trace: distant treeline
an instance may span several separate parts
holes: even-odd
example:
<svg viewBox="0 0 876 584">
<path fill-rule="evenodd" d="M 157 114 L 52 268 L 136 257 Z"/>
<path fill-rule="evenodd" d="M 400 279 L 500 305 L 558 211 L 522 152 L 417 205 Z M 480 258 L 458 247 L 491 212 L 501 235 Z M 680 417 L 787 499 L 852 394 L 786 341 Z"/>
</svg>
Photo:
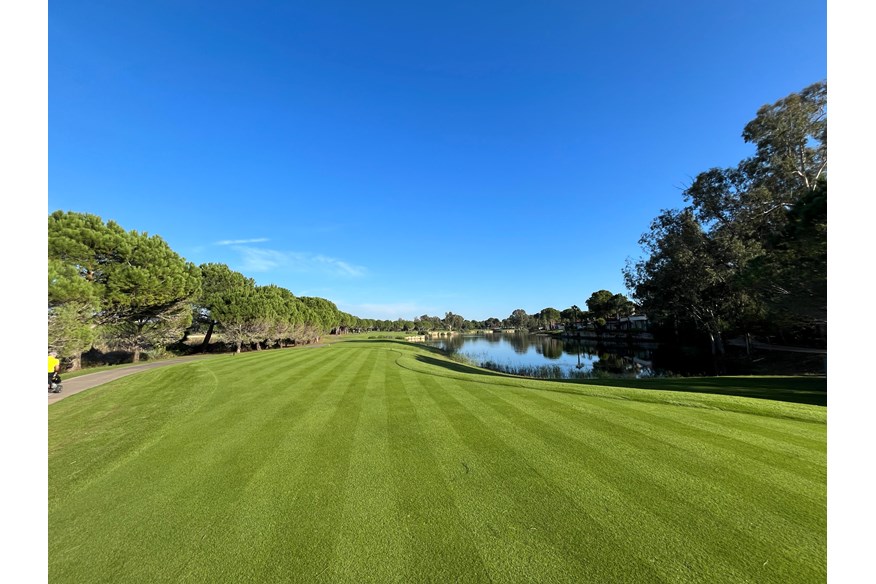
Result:
<svg viewBox="0 0 876 584">
<path fill-rule="evenodd" d="M 187 333 L 204 332 L 200 347 L 207 350 L 216 330 L 229 350 L 256 349 L 317 341 L 323 334 L 356 331 L 414 331 L 551 326 L 563 320 L 577 320 L 587 313 L 574 307 L 564 311 L 549 308 L 532 317 L 519 308 L 504 320 L 469 321 L 449 311 L 444 318 L 423 315 L 412 320 L 383 320 L 362 318 L 340 311 L 332 301 L 316 297 L 298 297 L 288 290 L 275 285 L 257 286 L 253 279 L 216 262 L 196 266 L 173 251 L 160 236 L 126 230 L 112 220 L 106 222 L 96 215 L 58 210 L 48 217 L 48 348 L 57 351 L 73 369 L 79 367 L 82 354 L 97 347 L 102 351 L 127 352 L 136 363 L 144 352 L 162 352 L 173 346 L 181 347 Z M 602 297 L 613 309 L 621 297 L 625 306 L 631 303 L 624 298 L 601 290 Z"/>
</svg>

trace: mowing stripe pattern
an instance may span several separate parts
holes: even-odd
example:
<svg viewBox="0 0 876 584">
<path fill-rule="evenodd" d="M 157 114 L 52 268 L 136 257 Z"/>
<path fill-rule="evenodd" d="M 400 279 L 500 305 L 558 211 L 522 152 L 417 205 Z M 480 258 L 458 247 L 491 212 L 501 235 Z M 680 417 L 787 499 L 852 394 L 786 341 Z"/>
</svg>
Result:
<svg viewBox="0 0 876 584">
<path fill-rule="evenodd" d="M 824 407 L 739 398 L 623 389 L 578 387 L 469 371 L 413 345 L 361 340 L 319 348 L 257 352 L 193 362 L 131 376 L 65 399 L 49 407 L 49 575 L 52 582 L 680 582 L 822 582 L 826 580 L 826 429 Z"/>
</svg>

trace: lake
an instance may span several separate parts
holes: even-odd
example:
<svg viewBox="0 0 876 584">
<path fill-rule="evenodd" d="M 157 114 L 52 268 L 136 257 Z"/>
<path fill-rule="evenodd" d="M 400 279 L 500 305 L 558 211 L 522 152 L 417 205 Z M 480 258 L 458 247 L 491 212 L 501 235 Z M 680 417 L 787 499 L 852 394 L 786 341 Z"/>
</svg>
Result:
<svg viewBox="0 0 876 584">
<path fill-rule="evenodd" d="M 647 377 L 657 374 L 653 361 L 653 351 L 656 345 L 634 347 L 626 344 L 598 345 L 594 342 L 562 339 L 552 336 L 516 332 L 472 335 L 457 335 L 447 338 L 428 340 L 427 344 L 463 357 L 476 365 L 498 371 L 541 378 L 571 378 L 608 376 Z"/>
</svg>

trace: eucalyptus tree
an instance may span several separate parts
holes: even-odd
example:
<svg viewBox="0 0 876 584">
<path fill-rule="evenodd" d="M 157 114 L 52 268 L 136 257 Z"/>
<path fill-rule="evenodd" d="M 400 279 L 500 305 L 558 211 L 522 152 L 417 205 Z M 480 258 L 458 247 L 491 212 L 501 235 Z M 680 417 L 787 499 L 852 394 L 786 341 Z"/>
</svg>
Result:
<svg viewBox="0 0 876 584">
<path fill-rule="evenodd" d="M 431 316 L 427 314 L 424 314 L 418 318 L 421 323 L 431 323 L 431 329 L 425 329 L 428 330 L 439 330 L 444 327 L 444 323 L 440 316 Z"/>
<path fill-rule="evenodd" d="M 625 283 L 649 315 L 676 329 L 687 320 L 711 338 L 713 351 L 721 351 L 721 333 L 731 328 L 746 333 L 752 326 L 770 327 L 779 313 L 792 320 L 791 312 L 808 312 L 809 323 L 823 318 L 826 300 L 827 86 L 821 81 L 759 109 L 755 118 L 744 127 L 742 138 L 756 147 L 754 155 L 729 168 L 713 168 L 699 174 L 682 195 L 691 204 L 681 211 L 664 210 L 639 241 L 648 257 L 629 262 L 624 271 Z M 795 222 L 801 208 L 814 209 L 813 204 L 824 210 L 813 229 L 800 230 Z"/>
<path fill-rule="evenodd" d="M 446 328 L 450 331 L 461 329 L 465 319 L 461 316 L 450 312 L 446 312 L 443 321 Z"/>
<path fill-rule="evenodd" d="M 687 322 L 695 324 L 698 329 L 708 334 L 713 353 L 723 353 L 722 335 L 728 324 L 726 316 L 732 305 L 732 284 L 733 268 L 723 261 L 719 248 L 701 226 L 690 209 L 681 211 L 665 211 L 652 221 L 651 230 L 640 239 L 640 243 L 648 254 L 647 258 L 629 267 L 625 273 L 626 283 L 635 293 L 647 313 L 659 321 L 672 323 L 675 329 Z"/>
<path fill-rule="evenodd" d="M 763 309 L 770 321 L 786 329 L 793 330 L 814 327 L 818 336 L 823 336 L 827 318 L 827 185 L 825 180 L 820 180 L 819 188 L 806 193 L 789 211 L 787 223 L 780 233 L 769 242 L 769 252 L 749 263 L 742 275 L 741 285 L 763 300 Z"/>
</svg>

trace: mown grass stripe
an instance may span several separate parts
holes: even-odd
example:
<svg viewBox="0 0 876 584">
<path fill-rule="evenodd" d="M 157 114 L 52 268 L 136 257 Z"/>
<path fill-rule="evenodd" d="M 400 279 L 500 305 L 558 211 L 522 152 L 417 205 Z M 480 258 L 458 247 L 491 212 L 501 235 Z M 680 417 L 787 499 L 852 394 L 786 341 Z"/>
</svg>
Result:
<svg viewBox="0 0 876 584">
<path fill-rule="evenodd" d="M 275 566 L 278 543 L 287 541 L 284 525 L 289 519 L 285 516 L 300 514 L 301 519 L 318 511 L 315 507 L 291 512 L 302 492 L 302 482 L 321 439 L 333 430 L 333 424 L 352 388 L 348 381 L 354 375 L 348 371 L 337 374 L 336 362 L 326 364 L 325 371 L 331 371 L 335 381 L 325 386 L 302 384 L 300 401 L 290 405 L 281 425 L 283 432 L 273 453 L 247 483 L 239 497 L 230 502 L 230 510 L 227 517 L 213 523 L 214 532 L 204 546 L 198 548 L 185 572 L 185 577 L 194 581 L 202 580 L 205 575 L 199 568 L 216 563 L 216 557 L 228 556 L 225 560 L 235 566 L 236 571 L 264 575 L 279 568 Z M 364 360 L 360 359 L 344 368 L 357 370 L 365 365 Z"/>
<path fill-rule="evenodd" d="M 141 373 L 107 391 L 80 394 L 50 407 L 50 486 L 59 496 L 50 502 L 50 576 L 53 582 L 405 582 L 410 581 L 597 582 L 809 582 L 823 581 L 826 513 L 823 503 L 824 409 L 662 392 L 638 400 L 636 390 L 561 391 L 563 384 L 481 375 L 405 344 L 361 342 L 321 349 L 254 353 L 169 368 L 160 377 Z M 70 464 L 94 454 L 95 465 Z"/>
<path fill-rule="evenodd" d="M 578 571 L 570 568 L 564 557 L 532 530 L 533 518 L 522 513 L 514 498 L 505 491 L 506 486 L 503 477 L 487 472 L 477 453 L 461 437 L 441 408 L 428 394 L 424 387 L 422 377 L 409 378 L 406 389 L 422 420 L 422 431 L 446 477 L 447 487 L 455 500 L 469 537 L 474 541 L 491 582 L 558 582 L 573 581 Z"/>
<path fill-rule="evenodd" d="M 728 432 L 735 433 L 737 437 L 743 440 L 757 441 L 770 440 L 782 444 L 784 448 L 794 447 L 802 451 L 810 451 L 825 446 L 821 437 L 814 437 L 813 432 L 817 433 L 819 428 L 826 429 L 825 420 L 802 423 L 790 418 L 759 415 L 747 412 L 725 411 L 719 409 L 701 408 L 691 412 L 687 407 L 688 413 L 695 414 L 686 417 L 693 420 L 725 426 L 728 414 L 733 414 L 734 425 L 726 428 Z M 683 404 L 678 406 L 670 401 L 663 403 L 652 403 L 633 400 L 628 400 L 624 403 L 635 409 L 655 410 L 654 406 L 664 406 L 669 408 L 684 407 Z M 540 392 L 545 397 L 551 399 L 555 397 L 562 403 L 574 404 L 563 395 Z"/>
<path fill-rule="evenodd" d="M 399 512 L 396 524 L 405 536 L 409 559 L 402 580 L 406 582 L 440 582 L 485 581 L 489 579 L 478 552 L 467 535 L 468 530 L 458 511 L 455 501 L 448 489 L 446 479 L 424 434 L 420 416 L 409 395 L 410 375 L 400 375 L 400 370 L 394 367 L 387 372 L 387 382 L 396 390 L 386 393 L 386 404 L 392 474 Z"/>
<path fill-rule="evenodd" d="M 326 351 L 312 350 L 301 350 L 267 354 L 260 359 L 229 358 L 220 365 L 212 369 L 221 381 L 225 391 L 224 398 L 242 398 L 251 393 L 259 396 L 265 385 L 280 391 L 290 387 L 299 387 L 302 381 L 313 376 L 314 372 L 323 370 L 327 363 L 334 362 L 333 355 Z"/>
<path fill-rule="evenodd" d="M 278 509 L 276 526 L 272 540 L 264 542 L 267 552 L 262 571 L 268 580 L 283 581 L 291 578 L 303 582 L 332 582 L 332 553 L 339 535 L 337 527 L 341 520 L 346 501 L 344 495 L 354 443 L 355 433 L 363 407 L 366 383 L 377 365 L 371 353 L 363 352 L 336 369 L 339 375 L 329 384 L 344 393 L 334 412 L 314 442 L 314 446 L 303 465 L 299 465 L 294 482 L 294 496 Z M 289 539 L 298 542 L 294 549 L 284 543 Z"/>
<path fill-rule="evenodd" d="M 138 548 L 150 549 L 147 543 L 155 538 L 155 531 L 140 527 L 154 524 L 156 509 L 175 509 L 175 516 L 166 518 L 164 529 L 175 531 L 177 536 L 191 546 L 189 553 L 162 559 L 171 565 L 181 560 L 189 562 L 198 555 L 197 549 L 206 548 L 205 557 L 215 557 L 215 550 L 220 548 L 225 526 L 233 516 L 235 505 L 249 480 L 269 454 L 281 435 L 286 433 L 286 425 L 279 421 L 306 412 L 309 400 L 301 393 L 299 399 L 290 401 L 285 409 L 272 408 L 273 417 L 263 420 L 261 427 L 245 426 L 223 427 L 217 438 L 202 446 L 191 442 L 190 428 L 183 429 L 178 435 L 170 435 L 140 456 L 129 473 L 140 480 L 136 484 L 122 483 L 118 475 L 110 475 L 106 484 L 97 485 L 90 491 L 89 509 L 83 509 L 72 503 L 68 506 L 69 514 L 57 513 L 52 522 L 61 530 L 84 514 L 92 515 L 100 509 L 112 516 L 127 518 L 122 523 L 124 534 L 119 545 L 131 545 L 130 551 L 111 545 L 106 548 L 115 552 L 108 555 L 103 568 L 110 571 L 115 563 L 126 560 L 133 572 L 155 565 L 155 557 L 138 557 Z M 99 566 L 91 556 L 84 555 L 87 570 L 99 573 Z M 310 391 L 318 396 L 326 390 L 318 386 Z M 207 431 L 211 426 L 210 419 L 201 421 Z M 111 532 L 119 527 L 104 526 Z M 173 461 L 169 469 L 165 461 Z M 254 436 L 262 439 L 253 443 Z"/>
<path fill-rule="evenodd" d="M 179 571 L 180 581 L 202 581 L 212 573 L 203 571 L 205 566 L 229 564 L 238 572 L 268 575 L 282 569 L 277 564 L 277 556 L 285 556 L 276 547 L 287 538 L 284 533 L 285 509 L 300 496 L 300 482 L 322 437 L 331 432 L 333 423 L 343 408 L 342 401 L 347 394 L 341 386 L 347 386 L 342 382 L 335 385 L 301 389 L 303 398 L 315 391 L 317 399 L 297 401 L 289 406 L 281 424 L 276 425 L 281 432 L 277 437 L 276 448 L 241 488 L 238 496 L 231 497 L 224 508 L 224 515 L 213 517 L 208 537 L 189 554 L 190 561 Z M 360 360 L 354 366 L 364 366 L 364 360 Z"/>
<path fill-rule="evenodd" d="M 654 574 L 637 577 L 643 581 L 659 581 L 694 582 L 701 581 L 703 567 L 698 559 L 705 553 L 695 543 L 678 536 L 675 522 L 654 515 L 641 501 L 649 495 L 649 483 L 625 467 L 626 461 L 603 457 L 602 451 L 585 442 L 563 436 L 549 425 L 541 424 L 526 412 L 507 407 L 500 399 L 485 397 L 479 392 L 459 392 L 457 396 L 473 414 L 485 422 L 491 422 L 491 427 L 512 449 L 533 466 L 550 486 L 550 490 L 565 494 L 573 503 L 565 508 L 589 518 L 605 540 L 612 543 L 614 557 L 648 566 Z M 740 578 L 740 572 L 721 560 L 719 556 L 711 558 L 709 569 L 730 581 Z M 604 563 L 611 554 L 600 553 L 597 557 Z"/>
<path fill-rule="evenodd" d="M 535 532 L 535 536 L 555 549 L 566 565 L 565 580 L 617 581 L 624 577 L 633 577 L 642 582 L 657 582 L 660 578 L 653 566 L 633 556 L 623 540 L 613 537 L 610 530 L 593 516 L 579 498 L 562 489 L 542 474 L 539 468 L 509 444 L 510 436 L 497 434 L 495 429 L 472 411 L 462 396 L 468 392 L 459 391 L 455 381 L 440 385 L 435 378 L 425 380 L 424 385 L 429 395 L 438 404 L 462 438 L 478 456 L 479 463 L 486 471 L 502 477 L 503 489 L 514 501 L 514 505 L 528 524 L 525 529 Z M 570 521 L 570 516 L 580 517 L 580 521 Z"/>
<path fill-rule="evenodd" d="M 744 458 L 745 465 L 756 479 L 786 479 L 782 482 L 793 492 L 802 497 L 816 496 L 826 482 L 826 426 L 818 424 L 813 429 L 813 434 L 820 434 L 824 437 L 821 443 L 811 442 L 811 446 L 804 448 L 795 441 L 784 443 L 777 438 L 775 433 L 757 433 L 752 426 L 751 417 L 744 414 L 724 416 L 720 424 L 710 416 L 681 416 L 667 408 L 634 408 L 626 414 L 626 421 L 649 420 L 664 427 L 671 427 L 674 433 L 699 437 L 703 441 L 729 456 L 723 457 L 726 465 L 732 463 L 740 457 Z"/>
<path fill-rule="evenodd" d="M 334 582 L 380 583 L 402 582 L 409 559 L 406 542 L 398 523 L 399 510 L 390 457 L 388 418 L 386 402 L 386 371 L 392 360 L 392 355 L 385 350 L 374 350 L 375 367 L 366 383 L 363 405 L 354 436 L 348 476 L 345 483 L 344 510 L 337 526 L 339 536 L 332 552 L 332 557 L 327 576 Z"/>
<path fill-rule="evenodd" d="M 116 393 L 111 394 L 112 399 L 80 400 L 68 404 L 60 402 L 48 413 L 52 431 L 49 437 L 49 471 L 54 479 L 49 485 L 49 510 L 90 485 L 100 477 L 115 471 L 123 464 L 159 440 L 167 432 L 198 409 L 217 389 L 216 377 L 195 363 L 183 366 L 150 372 L 139 379 L 120 383 Z M 187 386 L 182 390 L 178 389 L 181 380 L 185 380 Z"/>
<path fill-rule="evenodd" d="M 661 424 L 672 424 L 679 427 L 686 426 L 692 431 L 714 435 L 729 440 L 743 448 L 750 446 L 763 450 L 767 453 L 780 453 L 764 461 L 771 463 L 787 464 L 787 469 L 796 472 L 803 471 L 805 475 L 823 466 L 826 452 L 826 425 L 813 422 L 808 430 L 808 438 L 804 440 L 789 432 L 773 429 L 758 431 L 758 424 L 771 425 L 799 426 L 802 424 L 781 419 L 772 419 L 760 416 L 750 416 L 746 414 L 716 414 L 708 411 L 696 414 L 680 415 L 672 408 L 636 403 L 631 405 L 624 412 L 643 412 L 644 415 L 662 420 Z"/>
<path fill-rule="evenodd" d="M 647 511 L 688 537 L 678 543 L 688 549 L 690 541 L 711 542 L 710 546 L 695 555 L 724 559 L 725 574 L 743 574 L 757 568 L 757 557 L 771 563 L 764 580 L 779 582 L 786 576 L 817 578 L 817 567 L 814 573 L 801 574 L 796 567 L 802 555 L 821 552 L 819 532 L 802 531 L 796 521 L 769 504 L 775 489 L 750 484 L 750 478 L 727 469 L 724 475 L 715 477 L 714 467 L 700 460 L 693 451 L 681 453 L 663 441 L 666 432 L 654 427 L 655 434 L 640 434 L 636 440 L 630 440 L 637 432 L 625 427 L 622 432 L 610 422 L 591 417 L 589 422 L 571 430 L 535 406 L 523 408 L 500 395 L 491 393 L 493 399 L 487 401 L 499 413 L 514 421 L 513 428 L 527 431 L 543 440 L 556 452 L 570 451 L 564 460 L 573 459 L 573 444 L 580 449 L 591 449 L 592 458 L 582 461 L 591 472 L 599 472 L 606 483 L 612 482 L 629 500 L 629 506 L 646 500 L 655 511 Z M 737 554 L 740 545 L 750 548 L 751 554 Z M 819 516 L 817 505 L 812 517 L 807 517 L 806 525 Z M 796 509 L 806 509 L 807 503 L 798 501 Z M 628 460 L 638 461 L 635 467 L 624 466 Z M 709 537 L 716 530 L 721 537 Z M 484 399 L 483 393 L 476 393 L 477 398 Z M 558 408 L 553 412 L 564 413 L 563 409 Z"/>
<path fill-rule="evenodd" d="M 709 472 L 724 471 L 746 475 L 746 480 L 761 485 L 764 492 L 771 492 L 791 498 L 804 498 L 817 507 L 822 501 L 817 493 L 823 490 L 825 466 L 823 457 L 822 463 L 798 464 L 779 449 L 777 442 L 770 443 L 775 449 L 749 441 L 741 441 L 732 435 L 728 435 L 728 420 L 735 424 L 737 413 L 725 418 L 725 424 L 704 428 L 700 425 L 686 425 L 686 421 L 698 420 L 700 415 L 689 411 L 673 412 L 672 406 L 636 406 L 632 408 L 619 408 L 616 403 L 605 400 L 589 400 L 586 412 L 579 407 L 571 408 L 565 403 L 541 394 L 527 394 L 514 397 L 546 406 L 548 410 L 576 424 L 603 424 L 607 432 L 622 435 L 638 447 L 646 447 L 655 440 L 651 433 L 656 430 L 665 433 L 669 425 L 673 430 L 667 436 L 682 433 L 691 439 L 672 445 L 688 449 L 692 454 L 703 455 L 714 454 L 713 461 L 719 465 L 710 467 Z"/>
</svg>

